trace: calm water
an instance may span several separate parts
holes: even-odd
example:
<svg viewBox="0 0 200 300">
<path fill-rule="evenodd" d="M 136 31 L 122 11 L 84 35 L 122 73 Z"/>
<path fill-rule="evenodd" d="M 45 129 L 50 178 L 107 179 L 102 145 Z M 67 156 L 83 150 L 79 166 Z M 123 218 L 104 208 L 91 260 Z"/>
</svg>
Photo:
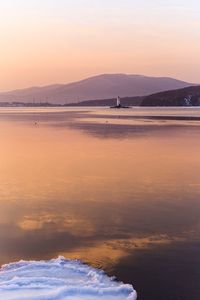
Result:
<svg viewBox="0 0 200 300">
<path fill-rule="evenodd" d="M 80 258 L 96 267 L 101 267 L 121 280 L 132 283 L 138 292 L 140 300 L 200 300 L 200 140 L 200 109 L 138 109 L 140 108 L 119 111 L 107 109 L 63 109 L 59 108 L 41 109 L 0 109 L 0 264 L 21 259 L 46 259 L 62 255 L 71 258 Z"/>
</svg>

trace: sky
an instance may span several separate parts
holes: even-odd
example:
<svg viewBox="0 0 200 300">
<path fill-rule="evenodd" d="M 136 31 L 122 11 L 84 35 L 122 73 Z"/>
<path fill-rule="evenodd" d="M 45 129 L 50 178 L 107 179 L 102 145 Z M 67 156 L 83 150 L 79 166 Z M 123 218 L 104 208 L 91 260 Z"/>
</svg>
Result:
<svg viewBox="0 0 200 300">
<path fill-rule="evenodd" d="M 65 83 L 102 73 L 124 73 L 174 77 L 191 82 L 200 83 L 200 0 L 195 0 L 67 0 L 0 0 L 0 38 L 1 42 L 0 53 L 0 91 L 56 83 Z"/>
</svg>

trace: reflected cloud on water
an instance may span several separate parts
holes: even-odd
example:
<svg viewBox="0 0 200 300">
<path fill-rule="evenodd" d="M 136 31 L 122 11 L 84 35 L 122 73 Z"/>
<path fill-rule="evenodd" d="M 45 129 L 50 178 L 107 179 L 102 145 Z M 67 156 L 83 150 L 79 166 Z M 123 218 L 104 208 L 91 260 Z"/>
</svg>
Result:
<svg viewBox="0 0 200 300">
<path fill-rule="evenodd" d="M 0 264 L 21 259 L 49 259 L 60 254 L 70 258 L 79 258 L 95 266 L 102 267 L 108 272 L 127 282 L 136 281 L 136 288 L 140 292 L 141 282 L 146 286 L 145 291 L 151 291 L 153 296 L 148 299 L 160 299 L 150 288 L 158 283 L 149 276 L 143 281 L 150 267 L 156 272 L 157 280 L 163 275 L 163 267 L 166 273 L 166 285 L 173 287 L 171 272 L 172 263 L 179 271 L 179 276 L 188 271 L 195 279 L 187 284 L 191 287 L 198 277 L 188 269 L 187 259 L 193 257 L 189 263 L 198 265 L 197 249 L 199 249 L 200 217 L 200 183 L 199 178 L 200 158 L 199 122 L 195 120 L 154 119 L 135 116 L 110 116 L 107 111 L 99 117 L 88 111 L 57 111 L 51 112 L 45 110 L 41 112 L 0 113 L 0 227 Z M 183 247 L 188 248 L 183 254 Z M 150 277 L 151 286 L 147 283 Z M 172 296 L 168 292 L 168 300 Z M 189 258 L 184 258 L 187 253 Z"/>
</svg>

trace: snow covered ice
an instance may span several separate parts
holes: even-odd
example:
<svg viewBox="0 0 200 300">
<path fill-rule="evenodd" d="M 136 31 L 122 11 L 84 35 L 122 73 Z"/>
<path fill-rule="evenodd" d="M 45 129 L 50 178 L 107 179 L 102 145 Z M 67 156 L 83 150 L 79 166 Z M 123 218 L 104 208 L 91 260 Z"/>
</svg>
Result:
<svg viewBox="0 0 200 300">
<path fill-rule="evenodd" d="M 16 263 L 12 263 L 2 266 L 0 273 L 0 299 L 5 300 L 100 300 L 136 300 L 136 292 L 131 285 L 115 281 L 114 278 L 110 278 L 102 271 L 86 265 L 77 260 L 67 260 L 60 256 L 58 259 L 54 259 L 47 261 L 21 261 Z"/>
</svg>

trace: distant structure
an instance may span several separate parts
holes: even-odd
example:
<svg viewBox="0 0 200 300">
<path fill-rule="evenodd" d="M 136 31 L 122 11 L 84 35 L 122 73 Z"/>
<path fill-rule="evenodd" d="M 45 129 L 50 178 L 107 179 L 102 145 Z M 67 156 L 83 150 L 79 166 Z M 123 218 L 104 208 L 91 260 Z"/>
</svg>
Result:
<svg viewBox="0 0 200 300">
<path fill-rule="evenodd" d="M 121 107 L 121 100 L 119 96 L 117 96 L 117 107 Z"/>
<path fill-rule="evenodd" d="M 125 108 L 131 108 L 129 106 L 125 106 L 121 105 L 121 100 L 119 96 L 117 96 L 117 100 L 116 98 L 117 102 L 116 106 L 109 107 L 112 108 L 118 108 L 116 109 Z"/>
</svg>

